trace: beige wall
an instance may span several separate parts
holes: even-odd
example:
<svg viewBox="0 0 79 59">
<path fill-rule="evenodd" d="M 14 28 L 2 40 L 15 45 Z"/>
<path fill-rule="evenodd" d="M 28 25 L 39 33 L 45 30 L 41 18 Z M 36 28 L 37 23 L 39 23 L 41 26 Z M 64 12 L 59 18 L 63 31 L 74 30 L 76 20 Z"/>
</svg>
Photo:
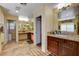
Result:
<svg viewBox="0 0 79 59">
<path fill-rule="evenodd" d="M 43 20 L 44 9 L 44 6 L 43 6 L 37 10 L 36 9 L 33 13 L 33 18 L 32 18 L 34 21 L 33 20 L 34 24 L 34 37 L 35 41 L 34 39 L 34 45 L 38 44 L 37 43 L 36 40 L 37 42 L 36 38 L 36 34 L 37 36 L 36 31 L 36 17 L 40 16 L 41 14 Z"/>
<path fill-rule="evenodd" d="M 9 14 L 5 8 L 1 6 L 0 7 L 0 15 L 2 18 L 2 20 L 4 24 L 3 27 L 4 25 L 4 37 L 5 41 L 3 42 L 7 43 L 8 38 L 7 34 L 8 36 L 8 31 L 7 24 L 7 20 L 14 20 L 18 21 L 18 17 L 13 15 Z M 16 28 L 18 26 L 17 24 Z M 17 28 L 16 30 L 18 30 Z M 16 34 L 18 34 L 17 32 Z M 2 22 L 1 21 L 1 23 L 2 23 Z"/>
<path fill-rule="evenodd" d="M 44 18 L 45 16 L 45 20 L 43 21 L 46 21 L 47 25 L 46 23 L 47 31 L 48 32 L 49 32 L 53 31 L 58 30 L 58 22 L 57 13 L 57 9 L 55 8 L 56 9 L 51 9 L 48 7 L 46 7 L 45 14 Z"/>
<path fill-rule="evenodd" d="M 4 16 L 3 12 L 1 8 L 1 5 L 0 8 L 0 24 L 4 24 Z"/>
<path fill-rule="evenodd" d="M 47 32 L 54 31 L 52 30 L 57 30 L 58 29 L 58 25 L 57 14 L 54 13 L 58 13 L 56 11 L 56 9 L 51 9 L 48 7 L 44 5 L 39 9 L 35 11 L 37 12 L 34 12 L 33 16 L 34 14 L 34 35 L 36 36 L 36 29 L 35 31 L 36 27 L 36 20 L 35 22 L 36 19 L 35 18 L 41 15 L 42 17 L 42 51 L 46 51 L 47 49 Z M 35 45 L 36 43 L 36 37 L 35 38 Z"/>
<path fill-rule="evenodd" d="M 45 10 L 44 18 L 42 22 L 44 23 L 42 23 L 43 25 L 42 26 L 43 30 L 42 31 L 42 35 L 44 33 L 43 37 L 41 38 L 45 40 L 43 40 L 44 42 L 43 43 L 43 47 L 41 47 L 45 50 L 47 50 L 47 33 L 53 31 L 58 30 L 58 25 L 57 12 L 56 11 L 58 10 L 54 9 L 50 9 L 49 7 L 46 7 Z"/>
<path fill-rule="evenodd" d="M 3 26 L 4 26 L 4 16 L 1 5 L 0 8 L 0 27 Z M 1 33 L 0 31 L 0 42 L 3 42 L 4 40 L 4 33 Z M 2 36 L 1 37 L 1 35 L 2 35 Z"/>
<path fill-rule="evenodd" d="M 18 20 L 18 17 L 16 16 L 14 16 L 10 14 L 5 14 L 5 22 L 6 20 L 5 25 L 7 22 L 7 20 L 16 20 L 14 21 Z M 12 31 L 12 39 L 15 39 L 16 41 L 16 30 Z M 5 31 L 7 30 L 4 31 L 7 32 L 9 30 Z M 6 25 L 6 27 L 7 27 L 7 26 Z M 7 35 L 8 35 L 8 34 L 7 33 Z M 6 37 L 7 37 L 7 36 L 6 35 Z"/>
<path fill-rule="evenodd" d="M 78 34 L 78 17 L 75 17 L 74 22 L 74 26 L 75 24 L 76 28 L 74 32 L 74 34 Z"/>
</svg>

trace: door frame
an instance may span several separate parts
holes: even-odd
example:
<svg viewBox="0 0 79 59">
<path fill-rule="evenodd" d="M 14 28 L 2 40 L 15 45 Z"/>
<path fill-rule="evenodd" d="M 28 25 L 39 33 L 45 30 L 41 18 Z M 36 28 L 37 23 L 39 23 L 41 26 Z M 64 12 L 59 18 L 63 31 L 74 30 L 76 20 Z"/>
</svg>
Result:
<svg viewBox="0 0 79 59">
<path fill-rule="evenodd" d="M 42 48 L 42 16 L 41 15 L 37 17 L 36 18 L 36 34 L 39 33 L 38 35 L 40 35 L 40 39 L 37 39 L 37 37 L 39 38 L 38 36 L 36 36 L 36 40 L 37 42 L 36 42 L 37 44 L 36 44 L 37 46 L 40 45 L 41 48 Z M 37 29 L 37 25 L 39 25 L 39 29 L 40 29 L 39 32 L 37 32 L 38 31 L 38 29 Z M 40 41 L 38 44 L 37 42 Z M 40 18 L 40 19 L 39 18 Z M 40 24 L 40 25 L 39 24 Z M 40 33 L 39 33 L 40 32 Z M 38 41 L 37 40 L 38 40 Z"/>
</svg>

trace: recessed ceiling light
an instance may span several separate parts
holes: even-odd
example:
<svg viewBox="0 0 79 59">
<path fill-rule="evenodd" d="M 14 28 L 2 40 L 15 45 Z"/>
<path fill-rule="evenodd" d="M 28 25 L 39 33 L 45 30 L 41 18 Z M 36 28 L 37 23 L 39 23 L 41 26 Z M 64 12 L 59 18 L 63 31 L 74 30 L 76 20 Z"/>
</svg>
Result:
<svg viewBox="0 0 79 59">
<path fill-rule="evenodd" d="M 17 13 L 20 11 L 16 10 L 16 14 Z"/>
<path fill-rule="evenodd" d="M 20 9 L 20 7 L 18 5 L 15 10 L 16 10 L 16 13 L 18 13 Z"/>
</svg>

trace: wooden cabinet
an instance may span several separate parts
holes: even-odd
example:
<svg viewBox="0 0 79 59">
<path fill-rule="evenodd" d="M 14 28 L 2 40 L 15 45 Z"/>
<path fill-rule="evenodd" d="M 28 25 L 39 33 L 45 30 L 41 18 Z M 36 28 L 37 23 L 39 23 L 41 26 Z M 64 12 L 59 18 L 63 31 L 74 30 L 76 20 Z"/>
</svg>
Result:
<svg viewBox="0 0 79 59">
<path fill-rule="evenodd" d="M 58 44 L 59 42 L 56 37 L 55 39 L 53 36 L 53 38 L 49 36 L 48 37 L 48 49 L 52 54 L 57 55 L 58 55 Z"/>
<path fill-rule="evenodd" d="M 48 44 L 47 45 L 48 49 L 52 54 L 62 56 L 75 56 L 79 55 L 79 42 L 72 41 L 64 39 L 60 38 L 62 39 L 58 38 L 56 38 L 54 37 L 48 36 Z"/>
<path fill-rule="evenodd" d="M 79 57 L 79 42 L 77 45 L 77 54 Z"/>
<path fill-rule="evenodd" d="M 27 39 L 27 34 L 25 33 L 19 33 L 19 40 L 22 41 Z"/>
<path fill-rule="evenodd" d="M 79 21 L 77 25 L 78 33 L 79 35 Z"/>
<path fill-rule="evenodd" d="M 73 56 L 77 55 L 77 51 L 76 53 L 77 49 L 77 43 L 72 41 L 66 40 L 62 41 L 59 45 L 59 55 L 68 56 Z"/>
</svg>

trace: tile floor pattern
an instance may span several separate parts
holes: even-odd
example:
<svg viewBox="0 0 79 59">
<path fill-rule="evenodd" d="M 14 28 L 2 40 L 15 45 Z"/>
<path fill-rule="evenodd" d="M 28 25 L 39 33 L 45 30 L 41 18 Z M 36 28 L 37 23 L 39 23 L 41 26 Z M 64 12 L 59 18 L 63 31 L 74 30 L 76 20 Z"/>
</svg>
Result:
<svg viewBox="0 0 79 59">
<path fill-rule="evenodd" d="M 2 52 L 1 56 L 46 56 L 50 54 L 49 52 L 45 52 L 41 51 L 42 50 L 38 47 L 33 45 L 34 44 L 29 44 L 25 41 L 21 41 L 20 43 L 19 41 L 19 44 L 14 43 L 16 42 L 12 42 L 8 44 L 3 48 L 3 52 Z"/>
</svg>

